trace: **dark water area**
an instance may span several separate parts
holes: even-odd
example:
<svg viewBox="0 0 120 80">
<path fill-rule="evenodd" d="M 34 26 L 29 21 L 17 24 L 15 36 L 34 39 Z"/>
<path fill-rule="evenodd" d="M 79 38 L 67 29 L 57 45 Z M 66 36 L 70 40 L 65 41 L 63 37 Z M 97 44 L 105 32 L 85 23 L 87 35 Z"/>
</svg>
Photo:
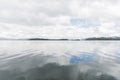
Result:
<svg viewBox="0 0 120 80">
<path fill-rule="evenodd" d="M 70 41 L 0 41 L 0 80 L 120 80 L 120 42 L 118 41 Z"/>
</svg>

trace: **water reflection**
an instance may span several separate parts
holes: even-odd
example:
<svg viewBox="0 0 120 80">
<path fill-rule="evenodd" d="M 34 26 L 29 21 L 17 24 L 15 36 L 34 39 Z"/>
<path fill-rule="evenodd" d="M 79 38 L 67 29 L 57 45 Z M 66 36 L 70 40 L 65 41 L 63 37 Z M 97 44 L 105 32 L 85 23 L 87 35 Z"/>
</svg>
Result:
<svg viewBox="0 0 120 80">
<path fill-rule="evenodd" d="M 8 42 L 5 41 L 1 42 L 0 41 L 1 46 L 0 47 L 0 80 L 120 80 L 120 68 L 119 70 L 120 64 L 120 59 L 119 61 L 120 54 L 119 49 L 120 51 L 120 42 L 91 42 L 93 41 L 87 42 L 48 42 L 30 41 L 32 42 L 26 41 L 11 41 L 13 42 L 6 41 Z"/>
<path fill-rule="evenodd" d="M 82 52 L 78 55 L 71 55 L 70 63 L 75 63 L 84 62 L 88 62 L 92 60 L 93 60 L 93 59 L 96 54 L 94 53 L 84 52 Z"/>
<path fill-rule="evenodd" d="M 75 65 L 63 66 L 65 65 L 61 66 L 59 65 L 54 63 L 50 63 L 45 65 L 41 67 L 39 67 L 33 68 L 26 71 L 20 72 L 22 71 L 18 69 L 16 70 L 8 70 L 0 71 L 0 79 L 3 80 L 117 80 L 116 78 L 110 75 L 99 72 L 95 70 L 88 70 L 88 71 L 84 73 L 85 72 L 80 72 L 78 67 Z"/>
</svg>

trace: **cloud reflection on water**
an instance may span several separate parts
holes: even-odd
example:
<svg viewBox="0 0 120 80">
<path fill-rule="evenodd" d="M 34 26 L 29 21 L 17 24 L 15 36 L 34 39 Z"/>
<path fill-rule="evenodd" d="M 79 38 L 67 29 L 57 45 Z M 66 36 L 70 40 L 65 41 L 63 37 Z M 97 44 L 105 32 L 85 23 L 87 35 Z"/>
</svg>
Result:
<svg viewBox="0 0 120 80">
<path fill-rule="evenodd" d="M 120 43 L 118 42 L 38 42 L 40 41 L 36 42 L 32 41 L 34 42 L 2 42 L 0 48 L 0 80 L 118 80 L 120 79 L 119 74 L 120 69 L 119 68 L 120 66 L 119 61 L 119 55 Z"/>
</svg>

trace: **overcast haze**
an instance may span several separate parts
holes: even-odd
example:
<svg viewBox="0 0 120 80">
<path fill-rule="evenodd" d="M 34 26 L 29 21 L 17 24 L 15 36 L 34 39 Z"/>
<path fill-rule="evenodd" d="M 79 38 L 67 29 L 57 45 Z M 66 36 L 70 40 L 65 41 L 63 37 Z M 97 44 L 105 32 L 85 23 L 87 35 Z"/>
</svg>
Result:
<svg viewBox="0 0 120 80">
<path fill-rule="evenodd" d="M 42 38 L 84 38 L 88 37 L 113 36 L 120 36 L 120 0 L 0 0 L 0 38 L 33 38 L 37 37 Z"/>
</svg>

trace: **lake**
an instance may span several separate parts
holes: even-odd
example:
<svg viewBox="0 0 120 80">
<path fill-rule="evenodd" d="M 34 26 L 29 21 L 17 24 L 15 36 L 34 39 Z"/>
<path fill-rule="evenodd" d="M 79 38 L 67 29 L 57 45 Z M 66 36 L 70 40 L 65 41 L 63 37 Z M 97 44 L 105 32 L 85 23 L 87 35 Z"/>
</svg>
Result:
<svg viewBox="0 0 120 80">
<path fill-rule="evenodd" d="M 0 80 L 120 80 L 120 41 L 0 41 Z"/>
</svg>

